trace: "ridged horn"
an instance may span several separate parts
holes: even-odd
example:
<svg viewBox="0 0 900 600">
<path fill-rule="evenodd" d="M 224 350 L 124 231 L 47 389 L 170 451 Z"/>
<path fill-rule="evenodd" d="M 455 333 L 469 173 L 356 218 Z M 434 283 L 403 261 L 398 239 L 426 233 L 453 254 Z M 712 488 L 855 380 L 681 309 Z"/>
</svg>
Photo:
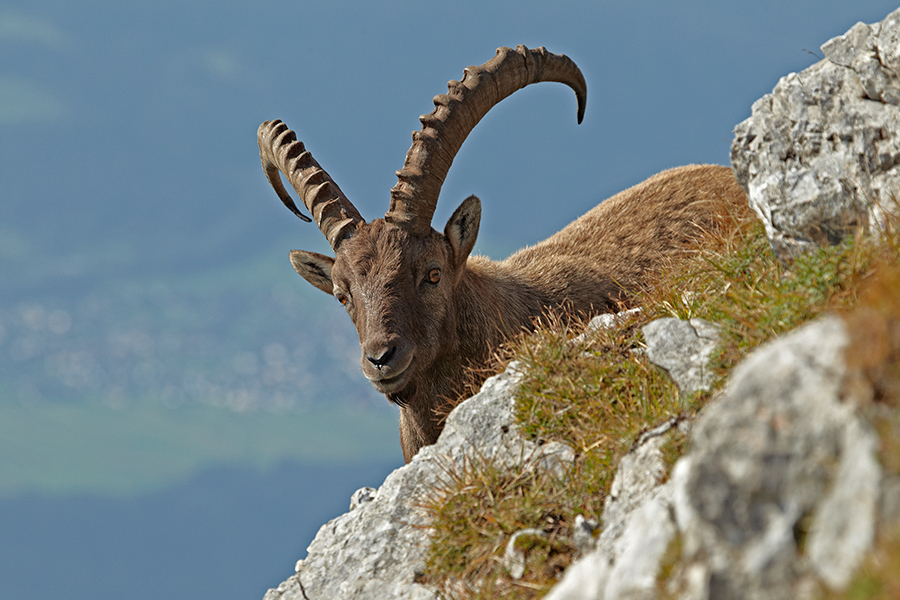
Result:
<svg viewBox="0 0 900 600">
<path fill-rule="evenodd" d="M 582 121 L 586 103 L 586 85 L 583 75 L 573 61 L 566 56 L 549 53 L 542 47 L 530 50 L 520 44 L 515 50 L 504 47 L 498 49 L 495 57 L 480 66 L 466 68 L 461 82 L 453 80 L 448 83 L 448 94 L 434 97 L 435 110 L 431 113 L 420 117 L 422 131 L 414 132 L 412 145 L 407 153 L 403 168 L 397 172 L 399 182 L 391 189 L 391 203 L 384 219 L 422 234 L 429 229 L 442 185 L 454 158 L 466 138 L 474 127 L 492 107 L 514 92 L 530 84 L 545 81 L 553 81 L 569 85 L 577 96 L 578 124 Z"/>
<path fill-rule="evenodd" d="M 279 172 L 284 173 L 331 246 L 336 251 L 341 242 L 352 234 L 358 224 L 365 221 L 357 210 L 338 186 L 297 139 L 295 133 L 279 120 L 263 122 L 258 130 L 258 142 L 262 167 L 268 180 L 286 207 L 303 220 L 309 222 L 310 218 L 302 214 L 283 185 Z"/>
</svg>

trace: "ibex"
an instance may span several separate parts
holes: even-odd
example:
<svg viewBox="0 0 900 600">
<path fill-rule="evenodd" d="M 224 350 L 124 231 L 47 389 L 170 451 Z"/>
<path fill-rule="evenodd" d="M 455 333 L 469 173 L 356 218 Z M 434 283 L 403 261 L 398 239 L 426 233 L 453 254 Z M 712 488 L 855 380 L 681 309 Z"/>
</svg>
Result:
<svg viewBox="0 0 900 600">
<path fill-rule="evenodd" d="M 453 213 L 441 234 L 430 226 L 440 190 L 454 158 L 470 131 L 495 104 L 524 86 L 541 81 L 560 82 L 575 90 L 580 124 L 586 105 L 586 85 L 582 73 L 569 57 L 521 47 L 499 49 L 495 57 L 479 67 L 467 67 L 461 81 L 449 81 L 447 94 L 434 97 L 435 111 L 419 118 L 424 127 L 414 135 L 384 218 L 366 222 L 337 185 L 281 121 L 264 122 L 257 132 L 261 158 L 266 177 L 288 209 L 308 222 L 284 188 L 279 172 L 284 173 L 334 250 L 334 257 L 294 249 L 289 256 L 294 269 L 314 286 L 335 297 L 347 310 L 359 334 L 362 370 L 373 386 L 400 408 L 400 442 L 407 463 L 424 446 L 435 442 L 443 426 L 442 409 L 462 393 L 467 372 L 488 362 L 492 350 L 511 335 L 534 328 L 536 319 L 554 309 L 585 315 L 619 310 L 665 264 L 681 255 L 702 229 L 716 227 L 713 206 L 746 206 L 745 197 L 727 166 L 688 166 L 666 171 L 605 201 L 545 241 L 517 252 L 502 262 L 470 255 L 480 227 L 480 199 L 470 195 Z"/>
</svg>

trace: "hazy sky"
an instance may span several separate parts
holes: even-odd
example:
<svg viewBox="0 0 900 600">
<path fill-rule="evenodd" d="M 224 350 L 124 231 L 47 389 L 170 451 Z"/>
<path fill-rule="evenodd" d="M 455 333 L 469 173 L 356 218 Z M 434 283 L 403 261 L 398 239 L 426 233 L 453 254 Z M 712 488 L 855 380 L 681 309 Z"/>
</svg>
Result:
<svg viewBox="0 0 900 600">
<path fill-rule="evenodd" d="M 487 61 L 497 46 L 523 43 L 570 55 L 585 73 L 589 91 L 585 122 L 575 125 L 575 101 L 569 89 L 553 84 L 532 85 L 495 108 L 467 140 L 446 182 L 434 223 L 438 230 L 463 197 L 476 192 L 484 202 L 481 251 L 496 254 L 542 239 L 605 197 L 664 168 L 692 162 L 728 163 L 732 127 L 749 115 L 752 102 L 772 88 L 780 76 L 815 63 L 820 44 L 856 23 L 878 21 L 895 7 L 892 2 L 798 1 L 673 3 L 660 1 L 434 2 L 391 0 L 376 2 L 145 2 L 33 0 L 7 2 L 0 10 L 0 256 L 34 278 L 37 264 L 43 281 L 64 289 L 80 278 L 192 272 L 240 264 L 265 253 L 281 261 L 285 278 L 291 276 L 285 253 L 291 247 L 325 250 L 322 234 L 288 214 L 268 188 L 259 169 L 254 132 L 261 121 L 280 117 L 296 132 L 368 219 L 382 216 L 419 115 L 431 111 L 431 99 L 468 65 Z"/>
</svg>

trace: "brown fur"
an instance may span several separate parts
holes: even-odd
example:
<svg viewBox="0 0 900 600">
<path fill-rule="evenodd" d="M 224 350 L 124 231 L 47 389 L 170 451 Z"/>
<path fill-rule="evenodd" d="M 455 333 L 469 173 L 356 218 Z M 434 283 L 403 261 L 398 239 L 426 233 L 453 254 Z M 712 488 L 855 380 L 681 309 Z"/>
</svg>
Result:
<svg viewBox="0 0 900 600">
<path fill-rule="evenodd" d="M 407 463 L 423 446 L 434 443 L 443 428 L 442 407 L 458 400 L 466 382 L 466 370 L 485 365 L 494 349 L 511 335 L 534 328 L 534 320 L 549 311 L 564 310 L 581 316 L 614 311 L 629 303 L 660 269 L 684 256 L 705 231 L 721 228 L 724 217 L 746 213 L 746 198 L 729 167 L 697 165 L 668 170 L 606 200 L 550 238 L 498 262 L 469 255 L 477 235 L 481 204 L 473 197 L 463 203 L 451 217 L 443 234 L 432 229 L 422 236 L 381 220 L 359 224 L 353 236 L 341 244 L 334 258 L 301 251 L 291 252 L 295 269 L 317 287 L 343 300 L 360 336 L 362 370 L 376 388 L 400 406 L 400 439 Z M 440 281 L 432 282 L 437 270 Z"/>
</svg>

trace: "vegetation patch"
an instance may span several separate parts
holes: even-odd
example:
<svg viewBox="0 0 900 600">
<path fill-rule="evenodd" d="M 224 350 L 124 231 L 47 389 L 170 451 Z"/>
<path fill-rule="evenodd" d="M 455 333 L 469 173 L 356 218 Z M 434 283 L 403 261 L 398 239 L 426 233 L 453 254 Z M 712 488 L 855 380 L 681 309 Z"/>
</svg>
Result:
<svg viewBox="0 0 900 600">
<path fill-rule="evenodd" d="M 858 304 L 860 284 L 868 277 L 883 251 L 893 252 L 861 234 L 847 237 L 839 244 L 803 254 L 786 263 L 776 259 L 765 236 L 762 224 L 757 222 L 723 244 L 724 252 L 711 253 L 702 251 L 683 271 L 669 275 L 647 295 L 646 318 L 672 316 L 684 319 L 699 317 L 719 324 L 724 339 L 712 359 L 712 366 L 721 377 L 727 375 L 737 362 L 757 346 L 829 311 L 846 311 Z"/>
<path fill-rule="evenodd" d="M 596 497 L 600 486 L 584 475 L 562 479 L 525 465 L 511 471 L 477 456 L 459 468 L 449 468 L 436 494 L 425 505 L 434 515 L 434 536 L 425 581 L 443 588 L 452 596 L 480 599 L 538 597 L 547 591 L 573 559 L 576 550 L 571 542 L 569 516 L 579 512 L 584 497 Z M 504 552 L 510 537 L 522 529 L 540 529 L 546 536 L 519 536 L 515 548 L 525 554 L 525 575 L 519 579 L 510 578 L 503 560 Z"/>
<path fill-rule="evenodd" d="M 869 403 L 861 409 L 883 436 L 882 463 L 887 471 L 900 475 L 900 232 L 897 220 L 889 220 L 878 237 L 859 232 L 834 245 L 782 262 L 774 256 L 760 222 L 747 218 L 725 235 L 711 235 L 694 249 L 690 261 L 668 272 L 642 297 L 643 312 L 614 329 L 593 331 L 573 340 L 583 323 L 567 329 L 562 319 L 548 318 L 536 331 L 512 342 L 497 361 L 498 369 L 514 358 L 521 362 L 525 376 L 518 393 L 517 417 L 524 434 L 532 439 L 564 442 L 577 451 L 575 470 L 563 481 L 525 469 L 510 473 L 486 460 L 475 459 L 450 473 L 428 501 L 434 527 L 426 580 L 453 598 L 538 598 L 545 594 L 578 553 L 570 541 L 576 515 L 598 520 L 619 460 L 640 434 L 672 417 L 691 421 L 741 359 L 759 345 L 829 311 L 844 315 L 856 337 L 849 352 L 859 375 L 847 384 L 865 387 Z M 712 359 L 718 378 L 712 391 L 684 398 L 666 374 L 646 360 L 640 326 L 660 317 L 704 318 L 721 326 L 721 342 Z M 898 597 L 900 582 L 900 529 L 879 532 L 878 546 L 848 598 Z M 526 551 L 526 569 L 522 579 L 513 579 L 502 566 L 506 543 L 517 530 L 539 528 L 548 534 Z M 688 437 L 675 427 L 662 448 L 671 465 L 687 449 Z M 668 555 L 661 585 L 678 559 Z M 859 590 L 882 590 L 867 595 Z"/>
</svg>

